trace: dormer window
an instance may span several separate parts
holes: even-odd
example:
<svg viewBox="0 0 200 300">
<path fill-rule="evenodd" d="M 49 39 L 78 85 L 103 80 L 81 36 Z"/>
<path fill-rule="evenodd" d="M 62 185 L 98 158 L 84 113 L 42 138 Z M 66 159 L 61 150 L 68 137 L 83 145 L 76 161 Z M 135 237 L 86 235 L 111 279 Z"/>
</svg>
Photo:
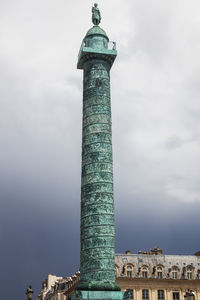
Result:
<svg viewBox="0 0 200 300">
<path fill-rule="evenodd" d="M 192 279 L 192 267 L 187 267 L 187 273 L 186 271 L 187 277 L 187 279 Z"/>
<path fill-rule="evenodd" d="M 144 278 L 148 278 L 148 271 L 146 267 L 143 267 L 142 270 L 142 277 Z"/>
<path fill-rule="evenodd" d="M 162 269 L 161 267 L 157 267 L 157 278 L 162 279 L 163 278 Z"/>
<path fill-rule="evenodd" d="M 155 266 L 153 269 L 153 273 L 155 278 L 162 279 L 164 274 L 163 272 L 164 268 L 164 266 L 159 264 L 160 265 Z"/>
<path fill-rule="evenodd" d="M 173 268 L 170 270 L 170 278 L 175 279 L 181 278 L 180 277 L 180 269 L 176 266 L 175 265 L 171 267 Z"/>
<path fill-rule="evenodd" d="M 172 272 L 172 279 L 177 279 L 178 277 L 178 273 L 176 269 L 175 268 Z"/>
<path fill-rule="evenodd" d="M 126 269 L 126 273 L 127 277 L 132 277 L 133 275 L 133 266 L 131 265 L 127 265 Z"/>
</svg>

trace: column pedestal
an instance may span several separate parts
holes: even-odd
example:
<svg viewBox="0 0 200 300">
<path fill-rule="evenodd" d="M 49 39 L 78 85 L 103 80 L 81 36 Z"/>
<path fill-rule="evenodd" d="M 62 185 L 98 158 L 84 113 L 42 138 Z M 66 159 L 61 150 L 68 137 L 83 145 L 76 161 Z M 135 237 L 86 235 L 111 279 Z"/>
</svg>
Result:
<svg viewBox="0 0 200 300">
<path fill-rule="evenodd" d="M 80 290 L 76 290 L 74 294 L 69 297 L 69 300 L 129 300 L 128 294 L 127 292 L 117 291 L 98 291 Z"/>
</svg>

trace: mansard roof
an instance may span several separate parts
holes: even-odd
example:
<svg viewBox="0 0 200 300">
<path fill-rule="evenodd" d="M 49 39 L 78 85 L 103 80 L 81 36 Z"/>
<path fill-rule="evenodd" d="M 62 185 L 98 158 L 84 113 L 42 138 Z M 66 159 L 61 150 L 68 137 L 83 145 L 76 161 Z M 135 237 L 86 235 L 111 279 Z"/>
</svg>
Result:
<svg viewBox="0 0 200 300">
<path fill-rule="evenodd" d="M 116 254 L 115 257 L 115 263 L 118 267 L 119 271 L 119 273 L 123 275 L 124 266 L 128 264 L 130 264 L 134 266 L 135 270 L 138 270 L 144 266 L 148 266 L 150 271 L 152 271 L 152 275 L 153 274 L 153 270 L 158 266 L 163 266 L 166 276 L 167 278 L 167 274 L 176 266 L 182 273 L 189 266 L 191 266 L 196 271 L 200 270 L 200 256 L 190 255 L 171 255 L 157 254 L 159 255 L 151 254 L 134 254 L 128 253 L 130 254 Z"/>
</svg>

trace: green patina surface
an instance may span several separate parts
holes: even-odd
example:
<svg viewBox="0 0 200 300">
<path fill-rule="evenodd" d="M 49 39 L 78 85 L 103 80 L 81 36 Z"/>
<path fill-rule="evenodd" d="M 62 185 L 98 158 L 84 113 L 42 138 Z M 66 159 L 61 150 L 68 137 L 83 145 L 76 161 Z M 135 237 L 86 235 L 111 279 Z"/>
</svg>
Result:
<svg viewBox="0 0 200 300">
<path fill-rule="evenodd" d="M 129 294 L 128 292 L 114 291 L 76 291 L 75 294 L 70 297 L 70 300 L 86 299 L 89 300 L 127 300 L 131 298 L 129 298 Z"/>
<path fill-rule="evenodd" d="M 110 81 L 110 69 L 117 54 L 116 50 L 108 50 L 108 38 L 104 30 L 95 24 L 87 33 L 82 44 L 79 54 L 77 67 L 84 70 L 83 91 L 83 120 L 82 143 L 82 170 L 81 193 L 81 251 L 80 274 L 80 284 L 78 288 L 84 290 L 120 290 L 115 281 L 115 265 L 114 260 L 115 254 L 114 241 L 115 243 L 114 217 L 113 186 L 112 138 L 111 123 Z"/>
<path fill-rule="evenodd" d="M 98 26 L 102 17 L 96 3 L 92 9 L 92 18 L 94 26 L 88 31 L 83 41 L 79 52 L 78 59 L 77 68 L 84 70 L 83 81 L 83 116 L 82 139 L 82 165 L 81 188 L 81 244 L 80 267 L 80 283 L 75 293 L 71 298 L 78 299 L 124 299 L 128 296 L 120 291 L 120 287 L 115 282 L 115 239 L 114 216 L 113 185 L 112 137 L 111 122 L 110 79 L 110 70 L 117 54 L 114 42 L 112 50 L 108 48 L 109 40 L 104 30 Z"/>
</svg>

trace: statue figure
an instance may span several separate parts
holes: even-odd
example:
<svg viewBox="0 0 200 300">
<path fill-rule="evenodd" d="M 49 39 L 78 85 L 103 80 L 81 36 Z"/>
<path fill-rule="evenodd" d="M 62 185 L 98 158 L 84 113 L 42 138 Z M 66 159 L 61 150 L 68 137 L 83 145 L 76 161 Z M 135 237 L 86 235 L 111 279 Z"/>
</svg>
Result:
<svg viewBox="0 0 200 300">
<path fill-rule="evenodd" d="M 193 292 L 190 290 L 188 290 L 184 296 L 184 299 L 187 300 L 195 300 L 195 296 Z"/>
<path fill-rule="evenodd" d="M 26 291 L 27 300 L 31 300 L 32 298 L 32 296 L 34 292 L 31 285 L 30 284 Z"/>
<path fill-rule="evenodd" d="M 98 7 L 98 5 L 96 2 L 92 8 L 92 21 L 94 25 L 99 25 L 99 24 L 101 20 L 101 16 L 100 11 Z"/>
</svg>

